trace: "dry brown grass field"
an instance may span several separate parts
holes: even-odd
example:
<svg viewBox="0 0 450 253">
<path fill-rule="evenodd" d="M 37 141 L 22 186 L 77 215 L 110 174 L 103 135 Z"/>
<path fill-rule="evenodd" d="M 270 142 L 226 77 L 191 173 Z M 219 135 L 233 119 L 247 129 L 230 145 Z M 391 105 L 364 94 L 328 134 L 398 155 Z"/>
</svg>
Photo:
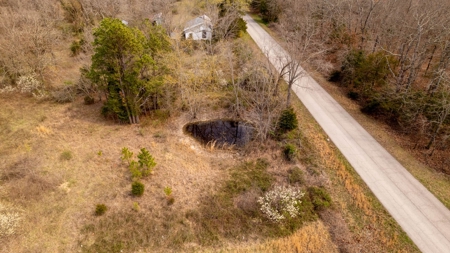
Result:
<svg viewBox="0 0 450 253">
<path fill-rule="evenodd" d="M 168 213 L 179 214 L 196 207 L 201 199 L 211 191 L 226 175 L 226 169 L 236 164 L 242 158 L 233 152 L 205 149 L 183 133 L 181 128 L 187 121 L 186 117 L 181 116 L 163 123 L 157 119 L 149 119 L 140 126 L 120 125 L 105 121 L 99 114 L 99 106 L 87 106 L 79 101 L 66 105 L 35 101 L 29 97 L 17 96 L 12 99 L 8 97 L 1 97 L 1 163 L 2 179 L 1 204 L 20 216 L 14 234 L 2 239 L 2 252 L 76 252 L 83 249 L 81 242 L 89 244 L 92 234 L 80 234 L 87 224 L 102 218 L 111 229 L 139 229 L 139 227 L 116 227 L 116 215 L 121 214 L 149 218 L 148 222 L 161 223 Z M 128 147 L 135 152 L 140 148 L 146 147 L 155 158 L 158 164 L 153 175 L 144 181 L 147 187 L 145 195 L 141 198 L 133 198 L 130 194 L 130 175 L 120 159 L 120 151 L 122 147 Z M 176 202 L 171 206 L 166 206 L 163 188 L 170 185 Z M 104 203 L 110 208 L 104 217 L 94 217 L 94 208 L 97 203 Z M 173 242 L 161 235 L 160 242 L 161 250 Z M 212 116 L 206 114 L 201 116 L 206 119 Z"/>
<path fill-rule="evenodd" d="M 36 102 L 29 98 L 17 96 L 13 101 L 9 98 L 2 98 L 1 124 L 1 138 L 2 204 L 8 206 L 22 217 L 14 239 L 1 251 L 8 252 L 22 252 L 28 250 L 35 252 L 72 252 L 78 250 L 79 230 L 93 218 L 95 203 L 105 203 L 111 213 L 132 210 L 136 202 L 141 210 L 147 210 L 157 216 L 164 207 L 164 187 L 168 186 L 172 187 L 176 201 L 170 209 L 180 211 L 194 207 L 204 192 L 214 188 L 214 184 L 224 174 L 223 169 L 234 163 L 233 155 L 203 151 L 199 145 L 182 134 L 183 118 L 173 122 L 161 123 L 157 120 L 149 120 L 149 126 L 140 126 L 118 125 L 104 121 L 99 115 L 99 106 L 88 107 L 79 102 L 68 105 L 59 105 Z M 128 147 L 135 152 L 140 148 L 146 147 L 156 159 L 158 165 L 152 178 L 147 181 L 146 195 L 138 200 L 129 195 L 130 181 L 127 169 L 120 160 L 120 151 L 122 147 Z"/>
<path fill-rule="evenodd" d="M 0 161 L 1 181 L 1 215 L 17 214 L 17 218 L 10 227 L 15 230 L 13 235 L 2 236 L 1 252 L 106 252 L 102 239 L 109 243 L 122 240 L 130 244 L 114 246 L 109 250 L 122 249 L 126 252 L 205 251 L 246 252 L 331 252 L 339 249 L 345 252 L 356 252 L 369 248 L 375 252 L 405 250 L 409 252 L 417 251 L 396 224 L 379 205 L 364 185 L 333 148 L 305 110 L 297 101 L 298 111 L 304 148 L 298 166 L 306 172 L 311 169 L 320 174 L 306 177 L 308 185 L 324 185 L 332 195 L 334 207 L 320 213 L 321 220 L 306 223 L 292 235 L 278 239 L 272 239 L 250 232 L 241 239 L 219 238 L 217 245 L 203 244 L 196 233 L 196 224 L 186 218 L 186 214 L 202 205 L 203 201 L 220 189 L 220 184 L 229 177 L 229 170 L 243 161 L 264 157 L 270 161 L 268 171 L 279 181 L 285 180 L 287 169 L 293 165 L 282 161 L 277 146 L 249 147 L 242 151 L 205 148 L 183 133 L 182 126 L 191 119 L 183 113 L 166 121 L 156 118 L 146 118 L 141 125 L 122 125 L 104 120 L 99 113 L 100 105 L 86 106 L 80 99 L 70 104 L 56 104 L 52 102 L 40 102 L 26 96 L 0 97 L 1 138 Z M 157 164 L 153 175 L 143 181 L 147 187 L 144 196 L 139 199 L 130 195 L 130 173 L 120 159 L 121 147 L 127 147 L 136 153 L 141 148 L 146 147 L 155 158 Z M 205 110 L 199 116 L 199 121 L 227 115 L 225 111 Z M 175 202 L 172 206 L 167 205 L 163 189 L 168 186 L 172 188 Z M 109 207 L 106 214 L 99 217 L 94 215 L 95 205 L 101 203 Z"/>
</svg>

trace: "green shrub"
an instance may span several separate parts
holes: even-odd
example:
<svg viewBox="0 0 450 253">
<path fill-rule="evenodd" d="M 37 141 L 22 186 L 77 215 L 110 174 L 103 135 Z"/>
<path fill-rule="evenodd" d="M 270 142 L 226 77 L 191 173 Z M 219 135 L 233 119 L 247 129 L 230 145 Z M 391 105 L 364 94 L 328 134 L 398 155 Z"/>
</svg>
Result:
<svg viewBox="0 0 450 253">
<path fill-rule="evenodd" d="M 144 184 L 140 182 L 137 181 L 132 183 L 132 191 L 131 189 L 132 195 L 137 196 L 142 196 L 144 192 L 145 188 Z"/>
<path fill-rule="evenodd" d="M 262 18 L 264 22 L 268 23 L 273 22 L 277 22 L 280 15 L 282 14 L 283 10 L 280 5 L 276 4 L 270 4 L 268 0 L 252 0 L 251 3 L 252 8 L 258 11 Z"/>
<path fill-rule="evenodd" d="M 241 17 L 240 17 L 235 21 L 236 25 L 236 29 L 238 30 L 237 35 L 237 37 L 242 37 L 247 31 L 247 24 L 245 20 Z"/>
<path fill-rule="evenodd" d="M 318 211 L 324 210 L 324 209 L 329 207 L 331 204 L 331 198 L 325 188 L 321 187 L 309 187 L 308 190 L 311 200 L 315 210 Z"/>
<path fill-rule="evenodd" d="M 358 100 L 360 96 L 359 97 L 359 93 L 354 91 L 351 91 L 347 93 L 347 97 L 353 100 Z"/>
<path fill-rule="evenodd" d="M 372 115 L 381 113 L 381 111 L 383 111 L 381 104 L 378 100 L 370 100 L 368 103 L 361 108 L 361 112 L 365 113 L 366 114 Z"/>
<path fill-rule="evenodd" d="M 98 204 L 96 205 L 95 214 L 96 216 L 100 216 L 104 214 L 107 210 L 108 209 L 106 205 L 104 204 Z"/>
<path fill-rule="evenodd" d="M 73 41 L 70 47 L 70 49 L 73 57 L 74 56 L 78 55 L 83 51 L 83 47 L 81 47 L 85 44 L 85 40 L 81 39 L 82 40 L 77 40 Z"/>
<path fill-rule="evenodd" d="M 274 179 L 272 175 L 267 172 L 267 168 L 269 164 L 265 159 L 259 159 L 255 162 L 248 162 L 244 163 L 236 169 L 231 173 L 231 179 L 226 182 L 226 193 L 232 195 L 241 193 L 251 189 L 251 188 L 255 187 L 259 188 L 263 192 L 267 191 L 271 186 Z"/>
<path fill-rule="evenodd" d="M 170 112 L 171 111 L 167 110 L 158 109 L 153 111 L 152 116 L 153 120 L 159 120 L 163 122 L 167 121 L 170 117 Z"/>
<path fill-rule="evenodd" d="M 301 217 L 301 221 L 312 221 L 317 219 L 318 217 L 317 212 L 316 214 L 315 208 L 312 202 L 309 192 L 307 190 L 307 193 L 303 196 L 302 201 L 302 202 L 298 207 L 299 211 L 301 214 L 300 219 Z"/>
<path fill-rule="evenodd" d="M 79 42 L 80 41 L 73 41 L 70 47 L 71 53 L 72 51 L 72 56 L 75 56 L 79 54 L 81 50 L 81 46 Z"/>
<path fill-rule="evenodd" d="M 391 75 L 390 66 L 394 66 L 396 62 L 395 58 L 381 51 L 369 54 L 362 50 L 351 50 L 346 56 L 341 69 L 342 84 L 348 87 L 352 86 L 360 90 L 370 94 L 372 89 L 386 85 L 387 78 Z"/>
<path fill-rule="evenodd" d="M 303 171 L 299 168 L 297 167 L 295 167 L 291 169 L 290 168 L 288 176 L 288 180 L 290 184 L 303 184 L 305 180 Z"/>
<path fill-rule="evenodd" d="M 284 156 L 287 161 L 292 161 L 294 160 L 296 156 L 297 150 L 295 146 L 291 144 L 288 144 L 284 147 L 283 152 Z"/>
<path fill-rule="evenodd" d="M 281 133 L 285 133 L 295 129 L 298 127 L 298 123 L 296 114 L 291 106 L 288 108 L 282 111 L 280 117 L 278 121 L 278 132 Z"/>
<path fill-rule="evenodd" d="M 341 71 L 337 70 L 334 70 L 330 75 L 328 78 L 328 81 L 336 83 L 338 83 L 342 81 L 342 78 Z"/>
<path fill-rule="evenodd" d="M 138 202 L 134 202 L 133 205 L 132 209 L 137 212 L 141 211 L 140 210 L 140 207 Z"/>
<path fill-rule="evenodd" d="M 103 107 L 102 105 L 101 113 L 104 117 L 110 119 L 117 120 L 121 122 L 129 122 L 129 118 L 127 113 L 126 108 L 122 102 L 120 97 L 120 93 L 114 90 L 110 90 L 109 93 L 108 100 L 105 101 Z"/>
<path fill-rule="evenodd" d="M 72 159 L 73 157 L 72 152 L 70 150 L 66 150 L 62 152 L 60 156 L 60 159 L 63 160 L 67 160 L 67 161 Z"/>
</svg>

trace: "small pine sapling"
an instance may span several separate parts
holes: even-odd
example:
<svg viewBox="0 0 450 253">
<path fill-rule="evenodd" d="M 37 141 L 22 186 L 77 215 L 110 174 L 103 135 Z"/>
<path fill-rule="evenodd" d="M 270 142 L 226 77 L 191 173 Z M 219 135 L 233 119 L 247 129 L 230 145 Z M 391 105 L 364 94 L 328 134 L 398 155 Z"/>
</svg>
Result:
<svg viewBox="0 0 450 253">
<path fill-rule="evenodd" d="M 164 192 L 167 197 L 171 196 L 172 192 L 172 188 L 167 186 L 167 187 L 164 188 Z"/>
<path fill-rule="evenodd" d="M 174 197 L 172 195 L 172 188 L 167 186 L 167 187 L 164 188 L 164 192 L 166 196 L 167 203 L 168 205 L 172 205 L 175 201 Z"/>
<path fill-rule="evenodd" d="M 294 160 L 296 156 L 297 150 L 295 146 L 291 144 L 288 144 L 284 147 L 283 152 L 284 156 L 287 161 L 292 161 Z"/>
<path fill-rule="evenodd" d="M 288 132 L 297 128 L 298 127 L 298 123 L 296 114 L 293 108 L 291 107 L 290 107 L 282 111 L 279 119 L 277 129 L 278 127 L 278 132 L 282 134 Z"/>
<path fill-rule="evenodd" d="M 152 173 L 152 169 L 156 166 L 156 162 L 154 160 L 153 156 L 149 153 L 147 149 L 143 148 L 142 148 L 137 156 L 139 160 L 138 161 L 141 168 L 142 174 L 143 176 L 147 176 L 151 174 Z"/>
<path fill-rule="evenodd" d="M 125 162 L 125 161 L 129 164 L 131 163 L 132 155 L 133 157 L 133 152 L 131 152 L 127 147 L 123 147 L 121 153 L 122 153 L 121 160 Z"/>
<path fill-rule="evenodd" d="M 138 202 L 134 202 L 133 205 L 132 209 L 137 212 L 141 211 L 140 210 L 140 207 Z"/>
<path fill-rule="evenodd" d="M 140 169 L 139 163 L 133 160 L 132 160 L 129 165 L 129 169 L 131 173 L 133 179 L 138 179 L 142 178 L 143 175 L 141 170 Z"/>
</svg>

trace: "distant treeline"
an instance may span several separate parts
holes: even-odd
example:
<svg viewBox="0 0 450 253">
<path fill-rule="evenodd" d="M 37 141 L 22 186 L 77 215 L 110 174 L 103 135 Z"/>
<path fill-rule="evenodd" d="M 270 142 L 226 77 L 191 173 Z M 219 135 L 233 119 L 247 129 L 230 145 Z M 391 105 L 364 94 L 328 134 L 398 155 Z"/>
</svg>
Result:
<svg viewBox="0 0 450 253">
<path fill-rule="evenodd" d="M 412 137 L 412 147 L 427 150 L 429 156 L 448 148 L 450 133 L 450 77 L 449 73 L 450 53 L 450 1 L 441 0 L 421 1 L 417 0 L 403 1 L 347 0 L 252 0 L 252 7 L 259 12 L 266 22 L 272 22 L 287 41 L 294 37 L 298 41 L 309 41 L 301 45 L 321 55 L 322 62 L 332 63 L 333 69 L 328 72 L 330 81 L 338 83 L 347 89 L 349 97 L 358 101 L 361 105 L 363 112 L 374 115 L 387 121 L 398 130 Z"/>
</svg>

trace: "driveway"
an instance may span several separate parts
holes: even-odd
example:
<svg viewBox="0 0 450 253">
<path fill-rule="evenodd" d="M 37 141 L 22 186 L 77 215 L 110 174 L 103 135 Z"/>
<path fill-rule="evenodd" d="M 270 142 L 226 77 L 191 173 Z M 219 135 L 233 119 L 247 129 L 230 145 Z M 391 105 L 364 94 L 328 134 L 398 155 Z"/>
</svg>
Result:
<svg viewBox="0 0 450 253">
<path fill-rule="evenodd" d="M 422 252 L 435 252 L 450 253 L 450 211 L 418 181 L 364 129 L 314 80 L 309 75 L 305 75 L 294 84 L 292 89 L 330 138 L 369 187 L 374 194 Z M 267 32 L 262 29 L 250 16 L 246 15 L 244 19 L 247 23 L 247 31 L 275 67 L 279 68 L 280 59 L 286 59 L 288 55 Z"/>
</svg>

